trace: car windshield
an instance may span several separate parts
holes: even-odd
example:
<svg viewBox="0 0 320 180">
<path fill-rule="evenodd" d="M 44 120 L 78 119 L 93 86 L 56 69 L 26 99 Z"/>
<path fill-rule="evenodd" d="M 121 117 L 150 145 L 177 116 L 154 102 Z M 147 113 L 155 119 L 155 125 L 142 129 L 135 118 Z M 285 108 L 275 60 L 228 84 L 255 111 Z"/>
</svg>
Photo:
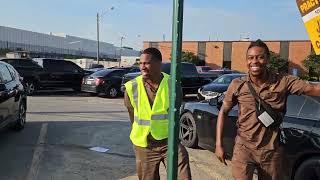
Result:
<svg viewBox="0 0 320 180">
<path fill-rule="evenodd" d="M 223 75 L 213 81 L 212 84 L 230 84 L 232 80 L 238 77 L 241 77 L 239 76 L 241 75 L 237 76 Z"/>
<path fill-rule="evenodd" d="M 96 72 L 91 75 L 92 76 L 101 76 L 99 77 L 105 76 L 109 74 L 115 70 L 113 69 L 107 69 L 105 70 L 101 70 Z"/>
</svg>

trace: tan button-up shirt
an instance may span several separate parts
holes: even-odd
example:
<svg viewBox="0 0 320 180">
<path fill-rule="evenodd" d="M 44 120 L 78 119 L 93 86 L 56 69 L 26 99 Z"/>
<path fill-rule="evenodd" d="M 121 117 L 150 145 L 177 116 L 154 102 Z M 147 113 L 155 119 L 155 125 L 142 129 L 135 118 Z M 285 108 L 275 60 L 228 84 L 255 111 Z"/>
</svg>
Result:
<svg viewBox="0 0 320 180">
<path fill-rule="evenodd" d="M 227 107 L 232 107 L 238 103 L 238 116 L 237 125 L 238 129 L 237 132 L 236 143 L 240 143 L 245 145 L 250 148 L 257 149 L 276 149 L 279 145 L 279 127 L 273 128 L 267 128 L 262 125 L 257 118 L 255 100 L 249 89 L 249 88 L 246 82 L 251 80 L 248 75 L 244 77 L 235 79 L 231 83 L 225 95 L 223 104 Z M 286 108 L 287 96 L 290 94 L 300 95 L 304 92 L 304 88 L 310 85 L 305 81 L 301 80 L 297 77 L 285 74 L 276 74 L 269 71 L 267 82 L 263 86 L 259 88 L 252 83 L 252 84 L 260 98 L 272 106 L 272 108 L 281 112 L 285 112 Z"/>
</svg>

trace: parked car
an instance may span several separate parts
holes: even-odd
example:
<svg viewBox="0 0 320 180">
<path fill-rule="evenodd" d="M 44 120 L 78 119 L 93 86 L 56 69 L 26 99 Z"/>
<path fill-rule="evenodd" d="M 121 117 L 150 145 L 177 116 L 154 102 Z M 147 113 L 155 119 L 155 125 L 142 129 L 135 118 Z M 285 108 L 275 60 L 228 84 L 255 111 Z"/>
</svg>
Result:
<svg viewBox="0 0 320 180">
<path fill-rule="evenodd" d="M 20 130 L 24 128 L 26 121 L 27 99 L 22 82 L 21 83 L 21 78 L 18 72 L 14 68 L 14 67 L 4 62 L 0 62 L 0 128 L 3 128 L 9 126 L 13 127 L 16 130 Z"/>
<path fill-rule="evenodd" d="M 226 75 L 222 75 L 210 83 L 205 85 L 198 89 L 198 93 L 197 96 L 198 100 L 212 99 L 210 98 L 212 98 L 220 95 L 227 90 L 229 85 L 233 79 L 244 76 L 246 74 L 224 74 Z"/>
<path fill-rule="evenodd" d="M 128 72 L 126 73 L 131 73 L 140 72 L 140 70 L 139 66 L 131 66 L 127 67 L 110 67 L 106 69 L 124 69 Z"/>
<path fill-rule="evenodd" d="M 207 75 L 201 74 L 198 73 L 195 65 L 191 63 L 182 62 L 181 65 L 181 85 L 183 92 L 184 95 L 189 94 L 196 94 L 198 89 L 199 88 L 203 85 L 212 82 L 215 78 L 216 80 L 217 76 L 212 74 Z M 124 89 L 124 84 L 130 80 L 142 74 L 139 72 L 137 73 L 129 73 L 125 75 L 124 76 L 122 82 L 122 92 Z M 168 74 L 170 74 L 170 70 L 171 64 L 170 62 L 165 62 L 167 63 L 162 63 L 162 72 L 164 72 Z"/>
<path fill-rule="evenodd" d="M 284 121 L 281 126 L 281 140 L 284 150 L 284 155 L 285 169 L 284 173 L 287 177 L 282 179 L 320 179 L 320 110 L 320 97 L 301 96 L 289 95 L 287 102 L 287 112 L 285 116 Z M 217 97 L 212 99 L 199 102 L 189 102 L 183 105 L 181 109 L 180 124 L 180 137 L 182 144 L 188 147 L 194 147 L 198 146 L 214 152 L 215 148 L 216 126 L 217 118 L 222 102 L 222 96 Z M 237 129 L 236 124 L 238 113 L 238 109 L 236 105 L 230 112 L 228 120 L 225 121 L 225 128 L 223 140 L 224 144 L 223 144 L 228 158 L 231 159 Z"/>
<path fill-rule="evenodd" d="M 127 73 L 130 69 L 103 69 L 105 70 L 101 70 L 83 78 L 81 89 L 81 90 L 85 92 L 89 92 L 94 94 L 98 94 L 102 93 L 106 95 L 106 96 L 110 98 L 114 98 L 121 95 L 122 93 L 120 90 L 121 83 L 123 75 Z"/>
<path fill-rule="evenodd" d="M 73 62 L 64 60 L 48 59 L 44 59 L 35 59 L 34 60 L 28 59 L 1 59 L 1 61 L 6 62 L 12 65 L 19 73 L 24 79 L 24 83 L 26 88 L 27 95 L 31 95 L 37 90 L 43 88 L 72 88 L 76 91 L 80 91 L 81 87 L 81 82 L 83 77 L 90 72 L 84 70 Z"/>
<path fill-rule="evenodd" d="M 206 73 L 210 71 L 210 70 L 214 70 L 209 66 L 196 66 L 198 73 Z"/>
<path fill-rule="evenodd" d="M 220 76 L 225 74 L 240 73 L 242 72 L 240 72 L 235 70 L 231 70 L 226 68 L 223 68 L 221 69 L 210 70 L 206 73 L 213 74 L 214 74 L 219 77 Z"/>
<path fill-rule="evenodd" d="M 88 69 L 85 70 L 88 71 L 92 73 L 99 71 L 104 69 L 104 65 L 100 64 L 91 64 Z"/>
</svg>

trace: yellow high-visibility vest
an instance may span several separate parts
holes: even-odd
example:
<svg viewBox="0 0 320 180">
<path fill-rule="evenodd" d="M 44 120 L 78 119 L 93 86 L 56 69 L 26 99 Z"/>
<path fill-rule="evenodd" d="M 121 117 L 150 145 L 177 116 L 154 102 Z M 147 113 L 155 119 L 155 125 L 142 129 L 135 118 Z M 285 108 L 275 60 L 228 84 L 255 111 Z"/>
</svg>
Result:
<svg viewBox="0 0 320 180">
<path fill-rule="evenodd" d="M 169 75 L 162 72 L 163 78 L 161 82 L 157 91 L 155 99 L 152 108 L 151 106 L 143 83 L 142 76 L 138 76 L 138 77 L 126 83 L 125 86 L 127 94 L 134 109 L 134 121 L 132 125 L 132 129 L 130 134 L 130 138 L 133 144 L 140 147 L 147 147 L 147 137 L 149 132 L 155 140 L 160 140 L 164 139 L 168 137 L 168 120 L 169 98 Z"/>
</svg>

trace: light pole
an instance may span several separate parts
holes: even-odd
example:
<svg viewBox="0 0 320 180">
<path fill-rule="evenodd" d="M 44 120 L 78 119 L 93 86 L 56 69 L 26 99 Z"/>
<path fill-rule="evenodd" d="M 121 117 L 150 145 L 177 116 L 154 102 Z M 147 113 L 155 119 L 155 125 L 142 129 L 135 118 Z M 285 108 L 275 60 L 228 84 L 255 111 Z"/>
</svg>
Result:
<svg viewBox="0 0 320 180">
<path fill-rule="evenodd" d="M 100 14 L 99 13 L 98 11 L 96 16 L 97 24 L 97 64 L 99 64 L 99 56 L 100 52 L 98 51 L 100 51 L 99 47 L 100 49 L 99 40 L 99 31 L 100 21 L 101 17 L 108 11 L 106 11 Z M 114 10 L 114 9 L 113 5 L 109 10 Z"/>
<path fill-rule="evenodd" d="M 125 39 L 124 35 L 123 37 L 122 35 L 120 38 L 120 53 L 119 66 L 120 68 L 121 63 L 122 49 L 122 45 L 123 39 Z"/>
</svg>

